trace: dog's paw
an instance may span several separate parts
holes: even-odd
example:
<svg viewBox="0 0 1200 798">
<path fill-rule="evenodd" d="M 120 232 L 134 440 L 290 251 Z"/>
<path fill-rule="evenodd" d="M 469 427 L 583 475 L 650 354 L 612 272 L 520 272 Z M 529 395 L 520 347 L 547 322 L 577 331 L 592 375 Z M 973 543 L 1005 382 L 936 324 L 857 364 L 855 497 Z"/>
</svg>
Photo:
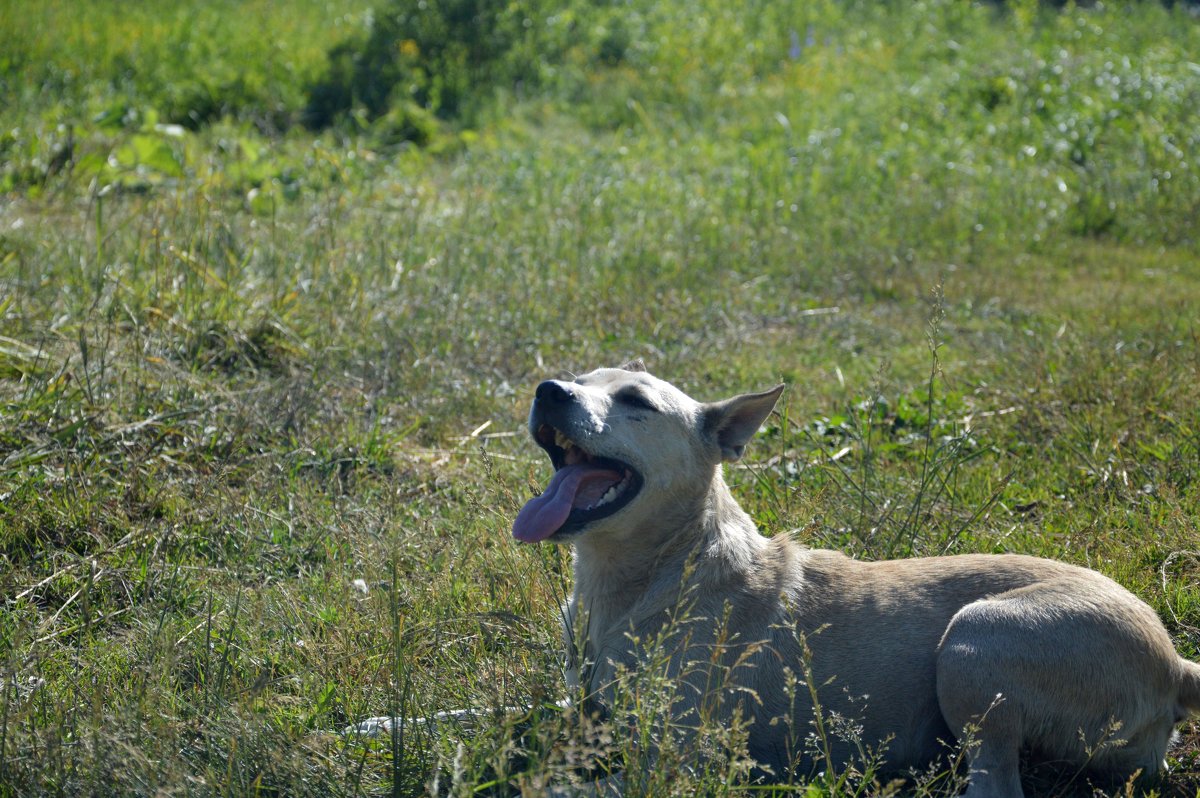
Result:
<svg viewBox="0 0 1200 798">
<path fill-rule="evenodd" d="M 379 737 L 391 734 L 392 728 L 396 719 L 388 716 L 381 716 L 368 718 L 357 723 L 349 725 L 343 729 L 342 734 L 348 736 Z"/>
</svg>

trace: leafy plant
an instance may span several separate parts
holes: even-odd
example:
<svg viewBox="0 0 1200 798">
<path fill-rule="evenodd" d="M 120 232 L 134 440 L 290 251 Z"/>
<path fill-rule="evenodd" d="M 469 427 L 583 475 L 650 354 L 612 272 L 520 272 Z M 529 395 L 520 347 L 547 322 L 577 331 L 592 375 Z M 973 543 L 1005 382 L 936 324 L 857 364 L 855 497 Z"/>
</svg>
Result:
<svg viewBox="0 0 1200 798">
<path fill-rule="evenodd" d="M 411 125 L 412 140 L 423 144 L 429 139 L 420 121 L 424 110 L 448 119 L 475 113 L 497 88 L 523 92 L 535 89 L 562 60 L 571 47 L 584 42 L 592 5 L 530 0 L 501 4 L 472 0 L 394 0 L 372 14 L 367 32 L 335 46 L 329 53 L 330 67 L 324 76 L 309 87 L 308 123 L 319 128 L 357 107 L 363 108 L 371 119 L 398 114 L 405 121 L 389 123 L 389 128 L 403 132 L 405 123 Z M 604 59 L 611 62 L 620 58 L 619 35 L 607 35 L 601 44 Z"/>
</svg>

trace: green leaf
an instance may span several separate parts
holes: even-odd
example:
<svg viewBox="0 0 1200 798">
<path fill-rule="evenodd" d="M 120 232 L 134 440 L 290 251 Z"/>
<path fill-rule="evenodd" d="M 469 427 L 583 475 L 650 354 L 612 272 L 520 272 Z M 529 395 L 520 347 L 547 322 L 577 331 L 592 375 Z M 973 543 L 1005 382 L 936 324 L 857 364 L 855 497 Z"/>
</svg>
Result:
<svg viewBox="0 0 1200 798">
<path fill-rule="evenodd" d="M 130 143 L 130 147 L 136 164 L 171 177 L 181 177 L 183 173 L 183 164 L 174 150 L 161 136 L 141 133 L 133 136 Z"/>
</svg>

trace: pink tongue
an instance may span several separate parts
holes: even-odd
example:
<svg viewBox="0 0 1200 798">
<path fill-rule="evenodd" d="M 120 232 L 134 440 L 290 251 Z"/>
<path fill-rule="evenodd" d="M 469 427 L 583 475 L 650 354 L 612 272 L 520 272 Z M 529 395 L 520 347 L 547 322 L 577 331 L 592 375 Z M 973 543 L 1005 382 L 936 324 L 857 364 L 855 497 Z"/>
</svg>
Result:
<svg viewBox="0 0 1200 798">
<path fill-rule="evenodd" d="M 523 542 L 538 542 L 551 536 L 563 526 L 573 508 L 577 495 L 584 486 L 601 480 L 609 486 L 622 480 L 622 474 L 614 471 L 581 464 L 563 466 L 557 471 L 542 494 L 526 503 L 514 521 L 513 534 L 516 539 Z M 597 493 L 593 500 L 604 492 L 593 490 L 585 493 Z"/>
</svg>

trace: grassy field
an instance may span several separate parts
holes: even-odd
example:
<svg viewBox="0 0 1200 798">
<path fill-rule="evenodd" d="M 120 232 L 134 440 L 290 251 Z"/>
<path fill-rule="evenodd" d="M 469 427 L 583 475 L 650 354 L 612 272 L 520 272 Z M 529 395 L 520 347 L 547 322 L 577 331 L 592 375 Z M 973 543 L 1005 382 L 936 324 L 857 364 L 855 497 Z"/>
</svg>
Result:
<svg viewBox="0 0 1200 798">
<path fill-rule="evenodd" d="M 328 50 L 368 26 L 372 9 L 313 0 L 0 3 L 0 400 L 0 796 L 506 794 L 570 780 L 591 762 L 638 763 L 636 742 L 619 728 L 580 740 L 569 718 L 498 713 L 564 696 L 556 605 L 570 591 L 569 551 L 515 545 L 510 520 L 549 472 L 522 428 L 534 385 L 544 378 L 638 357 L 701 400 L 788 382 L 779 410 L 729 480 L 763 530 L 868 558 L 976 551 L 1033 553 L 1094 567 L 1127 586 L 1157 609 L 1184 655 L 1200 660 L 1200 21 L 1185 10 L 1138 4 L 1056 10 L 932 0 L 916 3 L 644 1 L 607 5 L 533 87 L 490 88 L 467 119 L 440 119 L 426 148 L 404 143 L 387 120 L 355 114 L 322 131 L 303 128 L 306 89 L 324 72 Z M 498 710 L 495 724 L 434 737 L 420 726 L 381 740 L 342 736 L 344 726 L 371 715 L 425 716 L 462 706 Z M 666 756 L 642 790 L 651 795 L 742 793 L 733 755 L 693 772 Z M 1159 794 L 1200 794 L 1200 724 L 1190 723 Z M 805 795 L 875 794 L 867 764 L 815 776 Z M 1053 772 L 1031 774 L 1030 794 L 1088 793 L 1086 781 Z M 951 795 L 954 780 L 930 775 L 915 792 Z M 648 686 L 636 709 L 661 709 L 662 686 Z M 619 56 L 599 57 L 594 41 L 621 43 Z"/>
</svg>

